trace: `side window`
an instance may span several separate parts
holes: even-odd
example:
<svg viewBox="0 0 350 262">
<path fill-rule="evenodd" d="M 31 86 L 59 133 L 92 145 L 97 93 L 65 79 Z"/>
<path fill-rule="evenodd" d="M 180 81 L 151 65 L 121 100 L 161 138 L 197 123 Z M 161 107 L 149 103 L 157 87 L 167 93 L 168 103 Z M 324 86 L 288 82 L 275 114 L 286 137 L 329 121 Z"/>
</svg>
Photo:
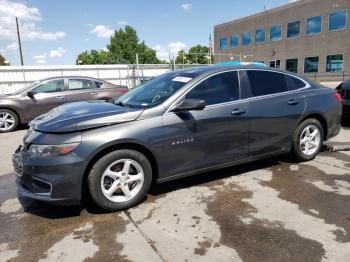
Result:
<svg viewBox="0 0 350 262">
<path fill-rule="evenodd" d="M 239 87 L 238 74 L 236 71 L 222 73 L 212 76 L 200 83 L 195 87 L 186 95 L 186 99 L 198 99 L 205 100 L 207 105 L 210 105 L 227 102 L 234 101 L 239 99 Z"/>
<path fill-rule="evenodd" d="M 250 83 L 251 91 L 250 89 L 251 93 L 250 96 L 253 97 L 266 95 L 278 93 L 288 91 L 287 85 L 285 79 L 284 74 L 274 72 L 270 71 L 258 70 L 247 70 L 247 75 Z"/>
<path fill-rule="evenodd" d="M 96 80 L 95 84 L 97 88 L 101 88 L 103 84 L 102 82 L 97 82 Z"/>
<path fill-rule="evenodd" d="M 39 86 L 33 90 L 34 92 L 39 93 L 46 93 L 59 92 L 64 91 L 64 80 L 62 79 L 60 80 L 55 80 L 49 81 Z"/>
<path fill-rule="evenodd" d="M 297 78 L 289 75 L 285 75 L 285 79 L 287 84 L 288 90 L 295 90 L 303 88 L 306 86 L 304 82 Z"/>
<path fill-rule="evenodd" d="M 69 79 L 69 90 L 75 90 L 90 89 L 95 88 L 95 87 L 94 83 L 90 80 L 84 79 Z"/>
</svg>

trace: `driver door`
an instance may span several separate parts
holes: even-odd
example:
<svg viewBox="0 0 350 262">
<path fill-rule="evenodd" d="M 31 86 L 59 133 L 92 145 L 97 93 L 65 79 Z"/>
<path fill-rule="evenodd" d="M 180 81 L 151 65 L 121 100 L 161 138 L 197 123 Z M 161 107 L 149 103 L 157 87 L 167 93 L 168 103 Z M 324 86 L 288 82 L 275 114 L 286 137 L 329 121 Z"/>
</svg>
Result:
<svg viewBox="0 0 350 262">
<path fill-rule="evenodd" d="M 24 105 L 27 110 L 25 115 L 27 121 L 29 121 L 40 115 L 45 113 L 58 106 L 66 102 L 66 98 L 65 79 L 56 79 L 54 80 L 49 80 L 40 84 L 32 90 L 33 97 L 26 96 L 23 100 Z"/>
<path fill-rule="evenodd" d="M 168 176 L 186 173 L 204 168 L 221 165 L 247 157 L 248 153 L 249 121 L 245 115 L 246 109 L 246 103 L 240 101 L 240 89 L 237 71 L 230 71 L 213 75 L 201 82 L 185 95 L 185 99 L 196 99 L 205 100 L 206 104 L 205 109 L 198 111 L 190 111 L 178 113 L 166 113 L 163 117 L 164 130 L 167 141 L 161 155 L 162 160 L 158 162 L 163 166 L 165 172 L 159 172 Z"/>
</svg>

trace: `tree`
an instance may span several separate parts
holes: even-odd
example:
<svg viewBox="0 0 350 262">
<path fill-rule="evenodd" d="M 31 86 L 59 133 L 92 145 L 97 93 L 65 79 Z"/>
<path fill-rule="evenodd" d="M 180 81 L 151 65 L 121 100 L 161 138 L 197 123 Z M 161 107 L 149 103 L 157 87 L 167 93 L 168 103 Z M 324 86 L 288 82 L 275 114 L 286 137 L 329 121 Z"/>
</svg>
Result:
<svg viewBox="0 0 350 262">
<path fill-rule="evenodd" d="M 146 45 L 144 41 L 140 42 L 135 29 L 130 26 L 124 26 L 126 27 L 115 31 L 113 36 L 110 38 L 110 42 L 107 46 L 107 51 L 100 50 L 102 51 L 91 50 L 90 52 L 86 51 L 78 55 L 77 60 L 81 60 L 82 64 L 132 64 L 136 63 L 136 54 L 138 54 L 139 62 L 141 64 L 157 64 L 161 62 L 156 56 L 156 51 L 150 48 Z"/>
<path fill-rule="evenodd" d="M 187 53 L 183 50 L 179 51 L 175 62 L 179 64 L 206 64 L 210 63 L 210 59 L 208 56 L 209 52 L 209 48 L 205 46 L 200 45 L 196 45 L 196 46 L 191 47 Z"/>
<path fill-rule="evenodd" d="M 6 65 L 5 62 L 6 60 L 4 56 L 0 53 L 0 66 L 2 66 Z"/>
<path fill-rule="evenodd" d="M 76 64 L 107 64 L 108 62 L 108 52 L 104 50 L 91 50 L 89 51 L 85 51 L 79 54 L 76 60 Z"/>
</svg>

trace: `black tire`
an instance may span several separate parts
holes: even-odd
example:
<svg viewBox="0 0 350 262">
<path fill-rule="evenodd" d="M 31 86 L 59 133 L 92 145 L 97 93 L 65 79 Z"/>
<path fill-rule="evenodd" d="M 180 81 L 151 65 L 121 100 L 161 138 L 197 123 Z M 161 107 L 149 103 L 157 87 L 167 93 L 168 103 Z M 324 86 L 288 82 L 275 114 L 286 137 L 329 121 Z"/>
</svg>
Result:
<svg viewBox="0 0 350 262">
<path fill-rule="evenodd" d="M 14 111 L 6 109 L 0 109 L 0 116 L 2 113 L 6 113 L 8 114 L 14 119 L 14 123 L 11 127 L 11 128 L 4 130 L 5 129 L 0 129 L 0 133 L 12 132 L 13 131 L 18 127 L 19 123 L 19 119 L 17 115 Z M 1 125 L 0 128 L 2 127 Z"/>
<path fill-rule="evenodd" d="M 92 168 L 89 174 L 87 179 L 89 192 L 93 201 L 101 208 L 108 211 L 118 211 L 130 208 L 138 204 L 144 200 L 150 188 L 152 181 L 152 169 L 151 165 L 149 161 L 144 155 L 137 151 L 131 150 L 118 150 L 108 154 L 104 156 L 95 163 Z M 144 178 L 142 186 L 139 192 L 134 196 L 130 199 L 124 202 L 116 202 L 112 201 L 106 197 L 102 191 L 101 185 L 101 181 L 104 172 L 112 163 L 122 159 L 130 159 L 136 161 L 140 165 L 142 169 L 144 174 Z"/>
<path fill-rule="evenodd" d="M 324 135 L 324 131 L 322 126 L 318 120 L 313 118 L 310 118 L 305 120 L 301 123 L 299 125 L 296 129 L 293 136 L 292 153 L 295 159 L 298 161 L 302 162 L 309 161 L 315 158 L 322 148 Z M 311 125 L 317 127 L 318 130 L 320 134 L 320 141 L 317 150 L 312 154 L 308 155 L 303 152 L 301 147 L 300 144 L 300 139 L 303 131 L 306 127 Z"/>
</svg>

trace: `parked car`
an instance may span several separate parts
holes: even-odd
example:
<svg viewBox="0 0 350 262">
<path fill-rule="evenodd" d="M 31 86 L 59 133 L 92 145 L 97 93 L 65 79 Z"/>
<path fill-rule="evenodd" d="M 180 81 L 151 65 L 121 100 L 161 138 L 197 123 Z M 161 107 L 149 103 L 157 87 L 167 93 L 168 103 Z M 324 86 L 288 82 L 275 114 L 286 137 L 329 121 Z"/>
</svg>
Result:
<svg viewBox="0 0 350 262">
<path fill-rule="evenodd" d="M 343 101 L 343 116 L 346 117 L 350 117 L 350 79 L 348 80 L 347 80 L 342 83 L 336 88 L 338 92 L 341 96 Z"/>
<path fill-rule="evenodd" d="M 147 194 L 152 182 L 163 182 L 225 167 L 291 152 L 299 161 L 307 161 L 313 159 L 321 149 L 323 141 L 333 137 L 339 133 L 341 116 L 341 96 L 332 89 L 324 87 L 301 76 L 279 70 L 250 66 L 210 66 L 206 67 L 169 72 L 143 84 L 113 101 L 109 102 L 96 101 L 72 103 L 58 107 L 32 121 L 29 132 L 25 135 L 23 144 L 18 148 L 13 157 L 13 164 L 16 172 L 19 195 L 43 201 L 70 204 L 82 200 L 82 192 L 88 192 L 97 205 L 104 209 L 113 211 L 128 208 L 141 202 Z"/>
<path fill-rule="evenodd" d="M 119 96 L 124 93 L 128 92 L 128 88 L 124 86 L 118 86 L 102 80 L 88 77 L 70 76 L 65 77 L 58 77 L 43 79 L 21 89 L 11 94 L 0 97 L 0 132 L 9 132 L 15 130 L 19 124 L 24 124 L 29 122 L 37 116 L 47 112 L 55 107 L 68 102 L 72 102 L 90 100 L 108 100 Z"/>
</svg>

